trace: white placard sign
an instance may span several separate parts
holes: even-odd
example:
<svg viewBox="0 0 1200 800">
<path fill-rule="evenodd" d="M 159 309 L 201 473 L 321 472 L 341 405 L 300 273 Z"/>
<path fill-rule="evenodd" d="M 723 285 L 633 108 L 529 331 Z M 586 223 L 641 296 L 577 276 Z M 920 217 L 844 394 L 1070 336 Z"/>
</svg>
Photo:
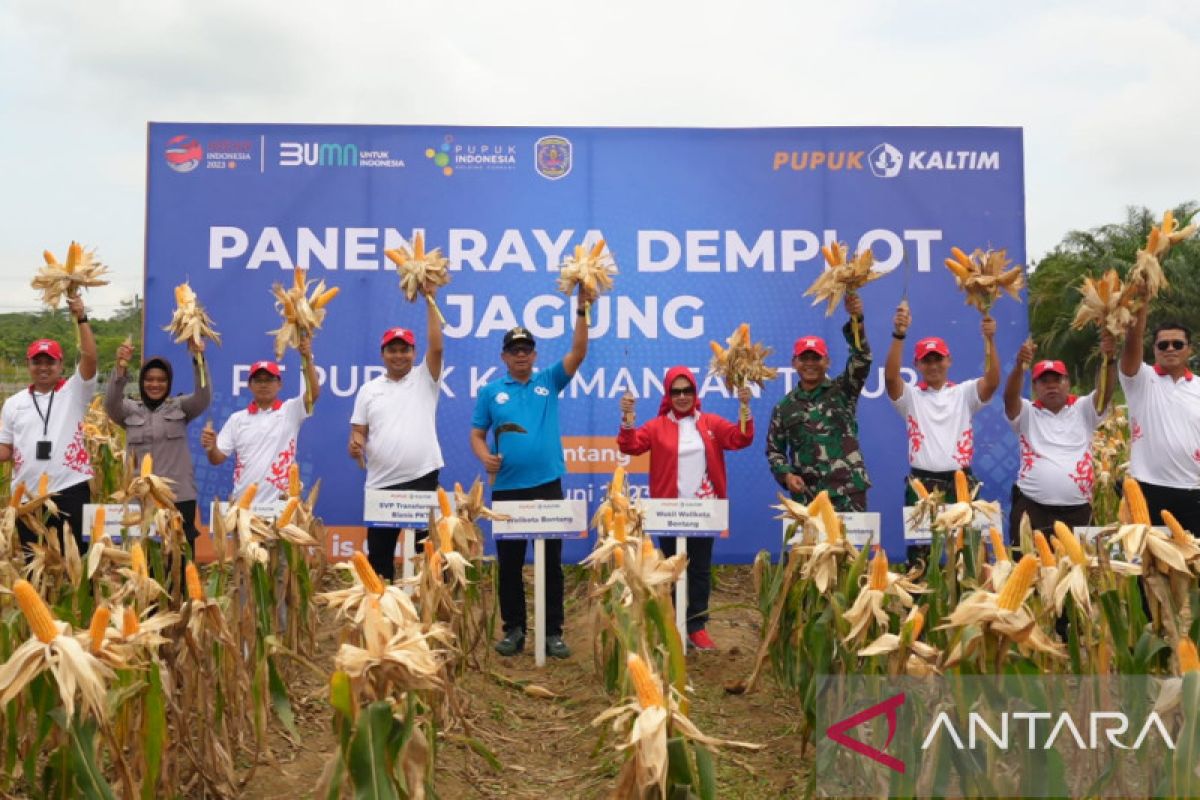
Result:
<svg viewBox="0 0 1200 800">
<path fill-rule="evenodd" d="M 89 504 L 84 504 L 81 519 L 83 539 L 90 542 L 94 526 L 95 515 L 98 509 L 104 508 L 104 529 L 108 536 L 115 542 L 121 542 L 122 527 L 122 519 L 125 513 L 125 507 L 121 504 Z M 136 526 L 129 526 L 129 534 L 136 537 L 140 536 L 140 529 Z M 128 510 L 132 513 L 136 513 L 138 509 L 136 505 L 131 505 Z"/>
<path fill-rule="evenodd" d="M 640 507 L 644 513 L 643 528 L 655 534 L 665 533 L 681 536 L 716 537 L 728 531 L 729 504 L 726 498 L 646 498 L 639 501 Z"/>
<path fill-rule="evenodd" d="M 844 532 L 848 541 L 856 547 L 860 548 L 870 543 L 880 543 L 881 527 L 881 515 L 877 512 L 839 512 L 838 515 L 842 522 Z M 781 521 L 785 538 L 792 522 L 789 518 Z M 820 540 L 824 539 L 823 532 Z"/>
<path fill-rule="evenodd" d="M 437 493 L 432 491 L 365 489 L 363 518 L 367 527 L 424 527 L 429 522 L 429 510 L 438 506 Z"/>
<path fill-rule="evenodd" d="M 287 502 L 287 497 L 267 498 L 256 498 L 250 508 L 252 513 L 267 520 L 274 520 L 283 509 Z M 210 505 L 210 512 L 209 523 L 211 528 L 213 516 L 217 513 L 217 500 Z M 222 513 L 228 513 L 231 503 L 220 502 L 220 509 Z"/>
<path fill-rule="evenodd" d="M 586 538 L 588 527 L 586 500 L 517 500 L 513 501 L 493 501 L 492 508 L 493 512 L 510 516 L 511 520 L 495 520 L 492 524 L 493 535 L 498 539 L 577 538 Z"/>
<path fill-rule="evenodd" d="M 918 525 L 911 524 L 916 506 L 905 506 L 902 511 L 905 536 L 905 541 L 912 544 L 929 544 L 932 539 L 930 523 L 927 517 Z M 1003 530 L 1000 512 L 988 514 L 977 510 L 971 526 L 984 530 L 994 526 Z"/>
</svg>

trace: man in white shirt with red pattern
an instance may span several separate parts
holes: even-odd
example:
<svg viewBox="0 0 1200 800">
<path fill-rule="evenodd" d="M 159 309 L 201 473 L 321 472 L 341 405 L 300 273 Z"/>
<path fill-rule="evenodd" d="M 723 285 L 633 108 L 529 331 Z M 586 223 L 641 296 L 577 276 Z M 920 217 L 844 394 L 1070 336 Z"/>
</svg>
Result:
<svg viewBox="0 0 1200 800">
<path fill-rule="evenodd" d="M 1145 496 L 1153 524 L 1162 524 L 1160 511 L 1169 510 L 1187 530 L 1200 535 L 1200 382 L 1188 367 L 1192 353 L 1191 332 L 1183 323 L 1172 321 L 1157 325 L 1153 334 L 1155 362 L 1153 366 L 1142 362 L 1143 346 L 1148 310 L 1145 304 L 1128 329 L 1120 364 L 1120 381 L 1126 396 L 1130 416 L 1131 448 L 1129 472 L 1139 483 Z"/>
<path fill-rule="evenodd" d="M 33 342 L 26 351 L 31 385 L 5 400 L 0 415 L 0 462 L 12 461 L 12 487 L 23 483 L 30 494 L 35 494 L 42 474 L 49 476 L 48 487 L 59 510 L 59 516 L 50 518 L 49 525 L 61 535 L 63 523 L 69 525 L 79 549 L 83 551 L 82 508 L 90 499 L 90 481 L 93 471 L 83 438 L 83 420 L 96 389 L 97 351 L 93 334 L 80 297 L 68 299 L 68 309 L 79 325 L 80 364 L 70 379 L 62 379 L 64 352 L 58 341 L 43 339 Z M 18 521 L 18 532 L 22 543 L 26 546 L 37 541 L 36 533 Z"/>
<path fill-rule="evenodd" d="M 444 464 L 436 429 L 436 413 L 441 387 L 444 346 L 441 328 L 437 315 L 430 309 L 427 313 L 427 348 L 424 360 L 417 364 L 416 338 L 412 330 L 396 327 L 384 332 L 380 342 L 381 356 L 387 373 L 364 384 L 357 393 L 351 419 L 351 430 L 348 450 L 351 457 L 361 462 L 365 458 L 367 489 L 436 491 L 439 484 L 439 471 Z M 367 553 L 370 564 L 379 576 L 389 582 L 395 578 L 395 551 L 401 527 L 370 527 L 367 532 Z M 418 530 L 413 541 L 423 538 L 427 531 Z"/>
<path fill-rule="evenodd" d="M 1094 433 L 1103 418 L 1102 407 L 1106 412 L 1116 383 L 1115 339 L 1107 331 L 1101 335 L 1100 350 L 1108 362 L 1106 373 L 1098 382 L 1105 386 L 1103 396 L 1095 391 L 1081 398 L 1071 394 L 1067 366 L 1061 360 L 1044 360 L 1034 363 L 1036 347 L 1031 340 L 1024 343 L 1018 353 L 1015 365 L 1006 382 L 1003 396 L 1006 416 L 1018 439 L 1021 465 L 1017 481 L 1013 485 L 1009 523 L 1010 539 L 1016 541 L 1022 515 L 1028 514 L 1032 529 L 1049 531 L 1057 520 L 1073 527 L 1090 525 L 1094 474 L 1091 446 Z M 1022 397 L 1025 372 L 1031 365 L 1034 402 Z"/>
<path fill-rule="evenodd" d="M 974 434 L 971 417 L 993 397 L 1000 382 L 999 356 L 995 347 L 996 322 L 989 317 L 983 317 L 981 333 L 991 356 L 984 376 L 958 384 L 947 379 L 952 362 L 948 345 L 939 337 L 925 337 L 914 346 L 914 365 L 921 378 L 915 387 L 907 384 L 901 376 L 902 351 L 912 319 L 907 302 L 902 302 L 894 315 L 892 340 L 885 365 L 885 387 L 893 406 L 905 421 L 911 477 L 919 478 L 930 491 L 953 492 L 955 470 L 961 469 L 971 478 L 970 468 L 974 453 Z M 909 547 L 909 562 L 919 557 L 925 548 Z M 906 504 L 916 501 L 906 478 Z"/>
<path fill-rule="evenodd" d="M 258 361 L 251 365 L 248 383 L 253 399 L 246 409 L 233 413 L 218 434 L 207 428 L 201 432 L 201 443 L 207 454 L 210 464 L 221 465 L 231 456 L 235 458 L 233 498 L 241 497 L 251 484 L 257 485 L 259 499 L 276 499 L 288 490 L 289 469 L 296 456 L 299 429 L 308 416 L 304 404 L 305 383 L 312 388 L 312 397 L 314 404 L 321 390 L 311 355 L 311 339 L 304 339 L 297 348 L 307 366 L 298 396 L 282 401 L 278 399 L 282 383 L 280 367 L 274 361 Z"/>
</svg>

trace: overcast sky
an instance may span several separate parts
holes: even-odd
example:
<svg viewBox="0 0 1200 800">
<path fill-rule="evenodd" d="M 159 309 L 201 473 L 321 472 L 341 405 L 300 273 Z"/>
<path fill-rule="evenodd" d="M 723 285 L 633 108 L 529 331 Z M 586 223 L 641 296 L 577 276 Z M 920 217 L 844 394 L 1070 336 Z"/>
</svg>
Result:
<svg viewBox="0 0 1200 800">
<path fill-rule="evenodd" d="M 1131 203 L 1160 210 L 1200 196 L 1200 90 L 1200 2 L 824 2 L 695 1 L 389 3 L 232 0 L 80 3 L 61 0 L 4 0 L 0 13 L 0 312 L 38 307 L 28 283 L 45 247 L 61 252 L 72 238 L 97 246 L 114 273 L 113 286 L 90 293 L 89 302 L 102 317 L 141 288 L 147 121 L 628 126 L 998 125 L 1024 128 L 1029 256 L 1036 261 L 1069 231 L 1119 220 Z"/>
</svg>

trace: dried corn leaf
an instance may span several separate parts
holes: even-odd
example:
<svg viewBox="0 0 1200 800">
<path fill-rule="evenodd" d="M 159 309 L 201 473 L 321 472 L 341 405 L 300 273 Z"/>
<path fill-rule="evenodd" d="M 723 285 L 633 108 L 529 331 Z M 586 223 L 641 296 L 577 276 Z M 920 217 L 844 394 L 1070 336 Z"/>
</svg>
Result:
<svg viewBox="0 0 1200 800">
<path fill-rule="evenodd" d="M 1110 270 L 1100 278 L 1085 277 L 1080 288 L 1081 299 L 1071 325 L 1072 329 L 1081 329 L 1090 324 L 1094 324 L 1118 338 L 1123 335 L 1133 319 L 1134 313 L 1133 298 L 1129 296 L 1124 285 L 1115 270 Z"/>
<path fill-rule="evenodd" d="M 965 294 L 966 303 L 976 308 L 986 315 L 990 312 L 990 308 L 1003 292 L 1020 301 L 1020 290 L 1025 286 L 1023 271 L 1020 265 L 1009 268 L 1012 262 L 1007 258 L 1005 249 L 984 251 L 979 248 L 969 255 L 957 248 L 952 248 L 953 258 L 946 259 L 946 265 L 954 275 L 958 286 Z"/>
<path fill-rule="evenodd" d="M 110 282 L 103 277 L 107 272 L 107 268 L 95 256 L 95 250 L 86 250 L 75 241 L 69 246 L 67 262 L 61 264 L 50 251 L 44 251 L 45 264 L 40 268 L 31 282 L 31 287 L 42 293 L 42 302 L 49 307 L 56 308 L 64 297 L 68 298 L 76 296 L 82 288 L 105 286 Z"/>
<path fill-rule="evenodd" d="M 855 293 L 858 289 L 870 282 L 882 278 L 884 273 L 873 271 L 873 254 L 870 249 L 856 254 L 853 259 L 847 260 L 848 247 L 840 242 L 821 248 L 828 266 L 805 291 L 804 296 L 814 296 L 813 306 L 823 302 L 827 303 L 826 316 L 831 316 L 846 295 Z"/>
<path fill-rule="evenodd" d="M 426 252 L 422 233 L 417 233 L 413 238 L 412 246 L 386 250 L 385 255 L 396 265 L 400 278 L 400 287 L 408 301 L 414 301 L 420 295 L 424 294 L 427 286 L 439 287 L 448 285 L 450 278 L 447 267 L 448 259 L 442 256 L 439 247 Z"/>
<path fill-rule="evenodd" d="M 212 321 L 189 284 L 185 282 L 175 287 L 176 308 L 168 325 L 163 330 L 172 334 L 176 343 L 190 342 L 199 346 L 205 338 L 219 345 L 221 341 L 220 334 L 214 329 Z"/>
<path fill-rule="evenodd" d="M 611 290 L 613 286 L 613 276 L 617 274 L 617 267 L 606 249 L 604 240 L 600 240 L 589 250 L 582 245 L 576 245 L 573 256 L 560 265 L 557 286 L 559 292 L 569 296 L 575 292 L 577 286 L 582 284 L 593 296 Z"/>
</svg>

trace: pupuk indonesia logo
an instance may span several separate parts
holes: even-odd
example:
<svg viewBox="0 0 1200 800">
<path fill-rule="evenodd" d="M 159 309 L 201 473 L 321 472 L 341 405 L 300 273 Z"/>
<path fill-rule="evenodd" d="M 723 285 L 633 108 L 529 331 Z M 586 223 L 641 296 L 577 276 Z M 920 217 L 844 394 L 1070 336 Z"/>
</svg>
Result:
<svg viewBox="0 0 1200 800">
<path fill-rule="evenodd" d="M 164 153 L 167 165 L 174 171 L 183 173 L 190 172 L 196 169 L 203 158 L 203 148 L 195 138 L 184 134 L 175 136 L 168 140 Z"/>
<path fill-rule="evenodd" d="M 535 167 L 538 173 L 547 179 L 556 180 L 564 177 L 571 172 L 572 164 L 572 143 L 564 137 L 555 135 L 539 138 L 535 145 Z"/>
<path fill-rule="evenodd" d="M 450 164 L 450 153 L 453 142 L 453 135 L 447 134 L 443 137 L 443 142 L 436 148 L 430 147 L 425 150 L 425 154 L 426 158 L 430 159 L 435 166 L 441 169 L 442 173 L 447 177 L 453 175 L 454 169 Z"/>
</svg>

